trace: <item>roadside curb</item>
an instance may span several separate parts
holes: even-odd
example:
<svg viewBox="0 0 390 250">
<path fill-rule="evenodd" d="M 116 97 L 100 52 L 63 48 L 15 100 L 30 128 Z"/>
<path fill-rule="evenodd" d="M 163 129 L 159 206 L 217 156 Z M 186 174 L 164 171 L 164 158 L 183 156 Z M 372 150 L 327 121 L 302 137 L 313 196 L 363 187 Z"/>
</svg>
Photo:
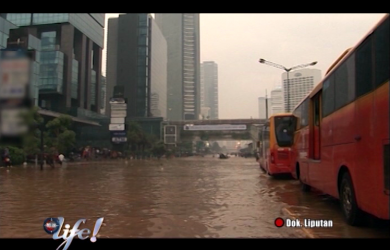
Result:
<svg viewBox="0 0 390 250">
<path fill-rule="evenodd" d="M 297 215 L 293 214 L 289 209 L 285 207 L 285 208 L 282 209 L 282 213 L 286 216 L 287 216 L 291 219 L 297 220 L 295 219 L 297 219 Z M 312 230 L 302 227 L 301 229 L 308 238 L 318 238 L 312 231 Z"/>
</svg>

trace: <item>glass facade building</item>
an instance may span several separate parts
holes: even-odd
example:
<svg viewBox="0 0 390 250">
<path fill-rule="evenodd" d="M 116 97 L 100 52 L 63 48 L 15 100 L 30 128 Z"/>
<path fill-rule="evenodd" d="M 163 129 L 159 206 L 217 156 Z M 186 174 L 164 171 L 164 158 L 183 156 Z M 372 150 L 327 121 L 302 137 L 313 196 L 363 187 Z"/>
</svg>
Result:
<svg viewBox="0 0 390 250">
<path fill-rule="evenodd" d="M 200 112 L 200 39 L 199 14 L 195 13 L 155 13 L 156 21 L 167 42 L 168 52 L 168 81 L 168 97 L 167 101 L 168 105 L 167 115 L 170 120 L 198 120 Z"/>
<path fill-rule="evenodd" d="M 53 92 L 61 94 L 63 93 L 63 85 L 64 63 L 64 54 L 60 51 L 41 51 L 40 74 L 40 82 L 39 86 L 40 92 L 49 92 L 53 93 Z"/>
<path fill-rule="evenodd" d="M 24 26 L 37 25 L 50 24 L 69 23 L 79 30 L 101 47 L 103 47 L 104 43 L 104 26 L 105 14 L 103 13 L 40 13 L 6 13 L 6 17 L 9 21 L 18 26 Z"/>
<path fill-rule="evenodd" d="M 30 84 L 30 97 L 32 98 L 34 105 L 38 105 L 39 97 L 40 72 L 40 68 L 41 52 L 40 54 L 41 43 L 40 39 L 37 38 L 29 34 L 28 39 L 28 49 L 31 50 L 35 50 L 35 61 L 32 62 L 32 72 Z"/>
<path fill-rule="evenodd" d="M 137 41 L 138 39 L 137 48 L 137 80 L 136 107 L 137 108 L 136 115 L 138 117 L 145 117 L 149 116 L 149 74 L 148 70 L 149 54 L 149 21 L 148 14 L 138 14 L 138 25 L 137 29 L 138 33 Z"/>
<path fill-rule="evenodd" d="M 117 18 L 111 18 L 108 22 L 109 29 L 107 47 L 107 86 L 108 100 L 112 95 L 114 86 L 124 85 L 124 94 L 128 101 L 127 106 L 127 117 L 132 119 L 146 117 L 166 117 L 167 59 L 167 54 L 166 41 L 151 15 L 146 13 L 141 13 L 137 14 L 127 14 L 121 15 Z M 109 110 L 106 110 L 106 114 L 109 114 Z"/>
<path fill-rule="evenodd" d="M 150 112 L 153 117 L 160 117 L 167 118 L 167 54 L 168 56 L 167 48 L 167 44 L 166 40 L 163 35 L 153 18 L 150 18 L 151 33 L 150 64 L 151 65 L 150 70 L 151 94 L 150 99 Z"/>
<path fill-rule="evenodd" d="M 7 40 L 9 36 L 9 33 L 10 29 L 15 28 L 17 28 L 18 27 L 0 16 L 0 49 L 3 49 L 7 47 Z"/>
<path fill-rule="evenodd" d="M 77 108 L 89 110 L 100 113 L 101 79 L 101 71 L 102 51 L 104 43 L 104 29 L 105 13 L 1 13 L 1 15 L 14 24 L 24 29 L 41 40 L 41 58 L 39 84 L 39 101 L 38 105 L 59 112 L 68 113 L 70 108 Z"/>
<path fill-rule="evenodd" d="M 206 107 L 210 108 L 209 113 L 208 119 L 218 119 L 219 115 L 218 110 L 219 109 L 218 104 L 218 66 L 215 62 L 211 61 L 206 61 L 201 64 L 201 107 Z"/>
</svg>

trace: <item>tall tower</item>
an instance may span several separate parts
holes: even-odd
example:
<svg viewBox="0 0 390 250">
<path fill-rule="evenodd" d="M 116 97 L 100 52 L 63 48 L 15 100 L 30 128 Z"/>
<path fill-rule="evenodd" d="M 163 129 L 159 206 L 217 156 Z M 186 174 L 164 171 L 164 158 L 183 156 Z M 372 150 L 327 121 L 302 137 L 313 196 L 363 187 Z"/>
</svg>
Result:
<svg viewBox="0 0 390 250">
<path fill-rule="evenodd" d="M 288 111 L 287 102 L 288 104 L 287 82 L 289 85 L 290 111 L 294 109 L 297 104 L 304 98 L 321 79 L 321 70 L 317 69 L 303 69 L 299 70 L 296 70 L 289 73 L 289 77 L 287 80 L 287 74 L 285 71 L 282 75 L 284 98 L 285 110 Z"/>
<path fill-rule="evenodd" d="M 157 25 L 159 26 L 167 42 L 168 52 L 168 67 L 167 116 L 169 120 L 197 120 L 200 112 L 200 47 L 199 14 L 189 13 L 157 13 L 155 16 Z"/>
<path fill-rule="evenodd" d="M 131 118 L 162 117 L 166 117 L 167 79 L 167 48 L 166 41 L 151 15 L 146 13 L 141 13 L 133 14 L 129 13 L 120 15 L 118 18 L 109 18 L 108 23 L 107 60 L 107 85 L 108 99 L 113 96 L 113 92 L 114 86 L 123 86 L 125 99 L 127 97 L 127 117 Z M 109 115 L 109 109 L 106 113 Z"/>
<path fill-rule="evenodd" d="M 209 119 L 218 119 L 219 115 L 218 110 L 218 66 L 215 62 L 211 61 L 206 61 L 201 64 L 201 108 L 209 108 Z"/>
</svg>

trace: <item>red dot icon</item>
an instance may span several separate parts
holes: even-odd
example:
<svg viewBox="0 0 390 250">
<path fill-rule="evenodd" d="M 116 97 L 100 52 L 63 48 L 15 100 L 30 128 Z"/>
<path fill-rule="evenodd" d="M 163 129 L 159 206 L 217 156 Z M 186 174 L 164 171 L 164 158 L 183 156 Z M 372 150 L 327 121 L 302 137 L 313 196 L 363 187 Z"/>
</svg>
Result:
<svg viewBox="0 0 390 250">
<path fill-rule="evenodd" d="M 280 218 L 276 218 L 274 224 L 275 222 L 275 226 L 277 227 L 281 227 L 284 226 L 284 219 L 283 219 L 279 217 Z"/>
</svg>

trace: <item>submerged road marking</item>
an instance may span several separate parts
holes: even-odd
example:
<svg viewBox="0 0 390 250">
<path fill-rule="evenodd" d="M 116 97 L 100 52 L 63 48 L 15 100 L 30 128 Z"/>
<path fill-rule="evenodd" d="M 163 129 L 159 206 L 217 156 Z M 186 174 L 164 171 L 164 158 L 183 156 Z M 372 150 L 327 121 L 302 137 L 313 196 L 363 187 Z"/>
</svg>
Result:
<svg viewBox="0 0 390 250">
<path fill-rule="evenodd" d="M 302 231 L 310 238 L 319 238 L 315 236 L 314 233 L 311 232 L 311 230 L 304 227 L 301 227 Z M 288 216 L 295 220 L 297 220 L 296 216 L 288 209 L 287 208 L 283 208 L 282 211 L 286 214 L 288 214 Z"/>
</svg>

